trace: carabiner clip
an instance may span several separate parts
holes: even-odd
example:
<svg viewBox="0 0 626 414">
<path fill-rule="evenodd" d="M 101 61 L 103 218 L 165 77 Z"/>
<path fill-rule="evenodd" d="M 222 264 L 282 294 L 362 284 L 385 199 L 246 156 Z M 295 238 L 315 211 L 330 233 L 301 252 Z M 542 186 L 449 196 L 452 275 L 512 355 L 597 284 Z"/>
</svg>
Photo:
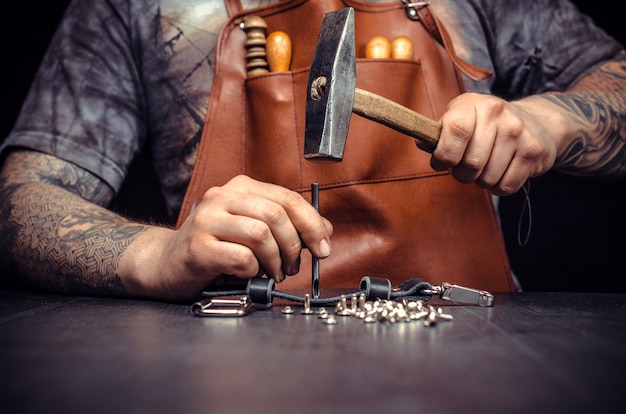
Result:
<svg viewBox="0 0 626 414">
<path fill-rule="evenodd" d="M 238 317 L 247 315 L 251 310 L 254 305 L 246 294 L 238 299 L 211 299 L 207 298 L 194 303 L 191 307 L 192 313 L 196 316 L 205 316 Z"/>
<path fill-rule="evenodd" d="M 436 285 L 427 291 L 423 291 L 423 293 L 437 294 L 442 299 L 459 303 L 478 305 L 484 307 L 491 307 L 494 305 L 495 297 L 492 293 L 486 291 L 474 289 L 452 284 L 446 282 L 442 282 L 441 285 Z"/>
</svg>

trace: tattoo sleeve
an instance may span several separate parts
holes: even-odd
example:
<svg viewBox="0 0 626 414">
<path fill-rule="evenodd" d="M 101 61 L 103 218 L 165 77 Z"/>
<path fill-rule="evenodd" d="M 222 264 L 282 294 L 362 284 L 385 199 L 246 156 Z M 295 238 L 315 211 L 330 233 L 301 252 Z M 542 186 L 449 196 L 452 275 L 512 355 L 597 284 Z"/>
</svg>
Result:
<svg viewBox="0 0 626 414">
<path fill-rule="evenodd" d="M 132 223 L 102 207 L 110 201 L 113 193 L 109 187 L 96 177 L 74 165 L 46 155 L 25 151 L 17 151 L 8 155 L 0 181 L 0 231 L 3 235 L 0 242 L 0 265 L 4 275 L 16 283 L 47 291 L 73 294 L 127 296 L 117 272 L 118 264 L 126 249 L 147 227 L 140 224 Z"/>
<path fill-rule="evenodd" d="M 574 86 L 564 93 L 548 93 L 541 96 L 564 109 L 571 114 L 572 120 L 578 126 L 575 138 L 557 158 L 554 168 L 565 173 L 581 176 L 592 176 L 610 178 L 622 178 L 626 176 L 626 54 L 621 53 L 617 58 L 601 65 L 582 77 Z"/>
</svg>

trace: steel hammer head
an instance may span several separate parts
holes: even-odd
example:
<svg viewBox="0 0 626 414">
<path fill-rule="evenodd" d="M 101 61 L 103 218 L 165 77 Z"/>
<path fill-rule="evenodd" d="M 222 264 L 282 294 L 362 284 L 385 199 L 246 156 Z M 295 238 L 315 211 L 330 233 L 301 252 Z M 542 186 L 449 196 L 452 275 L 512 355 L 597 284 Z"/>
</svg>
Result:
<svg viewBox="0 0 626 414">
<path fill-rule="evenodd" d="M 317 44 L 309 73 L 305 131 L 304 157 L 313 161 L 332 162 L 342 160 L 349 127 L 354 100 L 356 81 L 355 41 L 354 34 L 354 10 L 349 7 L 325 14 L 323 19 Z"/>
</svg>

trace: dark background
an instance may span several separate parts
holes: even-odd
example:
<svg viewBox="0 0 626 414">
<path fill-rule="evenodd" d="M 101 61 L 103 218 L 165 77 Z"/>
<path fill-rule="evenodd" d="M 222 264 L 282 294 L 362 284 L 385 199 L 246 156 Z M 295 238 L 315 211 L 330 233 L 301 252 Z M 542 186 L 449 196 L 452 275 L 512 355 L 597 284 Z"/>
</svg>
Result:
<svg viewBox="0 0 626 414">
<path fill-rule="evenodd" d="M 626 255 L 626 184 L 582 180 L 553 173 L 531 180 L 530 198 L 532 207 L 532 220 L 529 242 L 524 248 L 517 243 L 518 225 L 523 205 L 523 197 L 519 194 L 501 199 L 500 207 L 507 246 L 513 267 L 527 290 L 567 290 L 626 291 L 626 271 L 622 254 Z M 2 87 L 1 100 L 0 139 L 4 139 L 12 127 L 23 100 L 51 36 L 69 0 L 3 0 L 0 6 L 1 71 Z M 163 205 L 153 177 L 152 167 L 144 156 L 134 163 L 131 175 L 114 206 L 117 210 L 138 218 L 155 217 L 165 222 Z M 614 3 L 607 1 L 584 2 L 577 0 L 575 4 L 609 33 L 622 42 L 626 43 L 626 31 L 623 27 L 622 14 L 615 9 Z M 127 203 L 129 194 L 141 195 L 139 202 Z M 522 234 L 529 224 L 525 219 Z"/>
</svg>

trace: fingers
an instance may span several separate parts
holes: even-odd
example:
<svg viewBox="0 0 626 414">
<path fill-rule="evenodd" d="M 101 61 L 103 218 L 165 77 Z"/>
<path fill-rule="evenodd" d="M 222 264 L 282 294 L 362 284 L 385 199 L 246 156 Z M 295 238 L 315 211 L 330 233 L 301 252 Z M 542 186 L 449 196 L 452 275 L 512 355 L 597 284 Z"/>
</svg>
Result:
<svg viewBox="0 0 626 414">
<path fill-rule="evenodd" d="M 439 143 L 431 159 L 432 168 L 439 171 L 449 169 L 458 181 L 464 183 L 473 183 L 498 195 L 509 195 L 519 190 L 526 180 L 538 170 L 543 151 L 541 141 L 533 131 L 536 121 L 510 103 L 496 97 L 469 93 L 460 96 L 451 102 L 442 119 L 442 131 Z"/>
<path fill-rule="evenodd" d="M 314 255 L 321 258 L 326 257 L 330 254 L 330 236 L 332 232 L 332 225 L 318 213 L 312 205 L 299 194 L 277 185 L 259 182 L 245 176 L 239 176 L 231 180 L 233 187 L 250 196 L 259 197 L 263 203 L 267 200 L 275 203 L 276 210 L 270 210 L 269 204 L 263 204 L 269 210 L 265 221 L 275 225 L 271 227 L 276 230 L 278 237 L 284 236 L 284 240 L 293 241 L 294 234 L 292 230 L 295 230 L 306 246 Z M 299 249 L 303 247 L 298 243 Z M 288 222 L 292 226 L 287 226 Z"/>
<path fill-rule="evenodd" d="M 230 210 L 224 210 L 220 216 L 216 215 L 212 216 L 211 222 L 204 226 L 208 233 L 217 241 L 222 242 L 225 246 L 219 246 L 225 256 L 215 258 L 221 261 L 227 262 L 229 267 L 221 270 L 225 273 L 247 278 L 264 273 L 278 281 L 283 281 L 287 272 L 283 271 L 279 243 L 272 233 L 271 228 L 263 220 L 263 214 L 254 210 L 254 201 L 249 198 L 240 200 L 240 205 L 234 204 Z M 249 211 L 253 211 L 256 217 L 250 217 Z M 291 256 L 298 246 L 292 246 Z M 211 197 L 220 197 L 212 193 Z M 219 190 L 210 190 L 214 193 Z M 213 247 L 217 251 L 217 246 Z"/>
<path fill-rule="evenodd" d="M 193 278 L 203 280 L 211 281 L 223 275 L 232 275 L 244 279 L 252 278 L 259 275 L 262 271 L 260 264 L 253 251 L 245 246 L 237 243 L 224 241 L 209 237 L 198 237 L 196 242 L 189 251 L 190 263 L 190 269 Z"/>
<path fill-rule="evenodd" d="M 301 250 L 305 244 L 316 257 L 327 257 L 330 253 L 330 236 L 332 232 L 332 225 L 325 219 L 299 194 L 276 185 L 256 181 L 244 176 L 233 178 L 226 186 L 212 188 L 207 191 L 203 200 L 193 213 L 196 228 L 202 228 L 206 235 L 212 237 L 217 241 L 226 242 L 247 248 L 258 263 L 256 267 L 247 259 L 239 263 L 231 260 L 232 269 L 224 271 L 242 277 L 251 277 L 260 272 L 264 273 L 278 281 L 282 281 L 286 275 L 294 275 L 299 271 Z"/>
<path fill-rule="evenodd" d="M 439 171 L 458 166 L 462 161 L 471 139 L 475 134 L 477 118 L 476 109 L 473 105 L 467 105 L 456 103 L 452 101 L 449 106 L 448 110 L 442 118 L 442 130 L 439 142 L 431 160 L 431 165 L 433 169 Z"/>
</svg>

